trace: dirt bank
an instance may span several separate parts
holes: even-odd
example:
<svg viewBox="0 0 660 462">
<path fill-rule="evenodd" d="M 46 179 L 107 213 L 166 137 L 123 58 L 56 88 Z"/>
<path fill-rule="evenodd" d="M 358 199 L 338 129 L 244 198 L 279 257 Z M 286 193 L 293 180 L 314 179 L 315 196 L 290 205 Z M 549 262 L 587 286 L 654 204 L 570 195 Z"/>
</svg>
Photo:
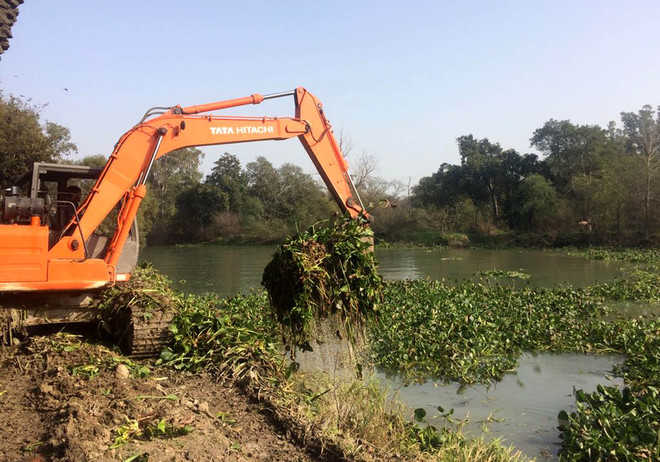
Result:
<svg viewBox="0 0 660 462">
<path fill-rule="evenodd" d="M 56 334 L 48 336 L 34 337 L 17 346 L 0 348 L 0 411 L 4 421 L 0 429 L 0 461 L 36 460 L 51 461 L 131 461 L 280 460 L 295 461 L 328 460 L 313 449 L 295 444 L 287 437 L 287 429 L 274 422 L 266 408 L 234 387 L 222 385 L 206 374 L 179 373 L 144 362 L 133 362 L 102 345 L 90 343 L 81 337 L 68 334 Z"/>
</svg>

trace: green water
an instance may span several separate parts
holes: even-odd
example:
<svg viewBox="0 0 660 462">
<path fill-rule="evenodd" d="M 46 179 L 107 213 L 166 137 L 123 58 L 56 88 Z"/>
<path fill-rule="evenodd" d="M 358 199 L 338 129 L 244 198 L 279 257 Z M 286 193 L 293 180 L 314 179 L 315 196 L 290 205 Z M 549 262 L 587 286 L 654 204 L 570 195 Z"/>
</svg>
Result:
<svg viewBox="0 0 660 462">
<path fill-rule="evenodd" d="M 386 249 L 376 248 L 376 252 L 380 273 L 387 279 L 409 279 L 429 277 L 433 279 L 463 279 L 471 277 L 477 272 L 494 270 L 519 271 L 530 274 L 531 278 L 523 282 L 538 286 L 550 287 L 569 282 L 576 286 L 584 286 L 600 281 L 610 280 L 619 275 L 619 264 L 612 262 L 596 261 L 574 256 L 569 256 L 556 252 L 528 250 L 440 249 L 436 250 L 414 249 Z M 149 261 L 175 281 L 177 288 L 198 293 L 212 291 L 224 296 L 260 286 L 263 269 L 272 256 L 275 248 L 267 246 L 198 246 L 180 247 L 169 246 L 165 247 L 148 247 L 141 252 L 141 261 Z"/>
</svg>

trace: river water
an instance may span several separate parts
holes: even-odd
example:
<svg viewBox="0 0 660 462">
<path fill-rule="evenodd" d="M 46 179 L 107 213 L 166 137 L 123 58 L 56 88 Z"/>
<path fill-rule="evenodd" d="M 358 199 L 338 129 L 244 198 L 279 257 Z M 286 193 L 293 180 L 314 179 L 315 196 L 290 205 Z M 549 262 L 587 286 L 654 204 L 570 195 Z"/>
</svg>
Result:
<svg viewBox="0 0 660 462">
<path fill-rule="evenodd" d="M 575 286 L 584 286 L 600 281 L 610 280 L 619 275 L 618 264 L 592 260 L 547 251 L 525 250 L 445 249 L 398 248 L 390 249 L 376 248 L 375 252 L 381 274 L 387 280 L 424 278 L 453 280 L 469 278 L 478 272 L 494 270 L 520 271 L 530 274 L 531 278 L 524 282 L 537 286 L 549 287 L 569 282 Z M 231 295 L 244 290 L 260 287 L 261 278 L 264 267 L 270 260 L 276 248 L 267 246 L 182 246 L 148 247 L 141 252 L 141 260 L 150 262 L 174 281 L 177 288 L 196 293 L 215 292 L 223 296 Z"/>
<path fill-rule="evenodd" d="M 557 415 L 561 409 L 573 410 L 573 390 L 595 391 L 597 384 L 620 385 L 622 381 L 609 377 L 613 367 L 622 357 L 573 354 L 527 354 L 522 357 L 516 373 L 506 375 L 503 380 L 488 387 L 481 385 L 462 387 L 454 383 L 444 384 L 431 381 L 421 384 L 405 385 L 396 377 L 388 377 L 376 371 L 376 377 L 412 409 L 423 408 L 427 411 L 427 421 L 437 426 L 445 425 L 448 421 L 439 415 L 437 408 L 454 409 L 453 418 L 464 421 L 463 429 L 468 435 L 500 438 L 538 460 L 554 460 L 559 446 Z M 569 283 L 577 287 L 613 279 L 620 274 L 616 263 L 596 261 L 544 251 L 526 250 L 439 249 L 376 249 L 376 253 L 380 272 L 388 280 L 423 278 L 458 280 L 471 277 L 478 272 L 494 270 L 517 271 L 532 275 L 523 284 L 548 287 Z M 182 246 L 178 247 L 148 247 L 142 252 L 141 261 L 148 261 L 171 278 L 177 288 L 194 293 L 215 292 L 224 296 L 259 287 L 263 269 L 272 257 L 274 246 Z M 334 374 L 339 373 L 332 352 L 343 347 L 327 344 L 323 349 L 297 356 L 302 369 L 322 369 Z"/>
</svg>

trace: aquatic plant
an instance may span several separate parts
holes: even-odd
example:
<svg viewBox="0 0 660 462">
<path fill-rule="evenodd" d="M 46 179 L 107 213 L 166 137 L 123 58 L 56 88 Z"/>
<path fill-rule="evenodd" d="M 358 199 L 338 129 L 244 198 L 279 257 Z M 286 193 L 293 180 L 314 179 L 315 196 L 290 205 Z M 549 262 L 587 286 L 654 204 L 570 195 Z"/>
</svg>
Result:
<svg viewBox="0 0 660 462">
<path fill-rule="evenodd" d="M 625 300 L 632 301 L 641 301 L 655 303 L 660 302 L 660 273 L 635 268 L 628 271 L 625 277 L 619 278 L 613 281 L 599 283 L 584 289 L 585 291 L 585 296 L 592 296 L 601 297 L 608 300 L 621 301 Z"/>
<path fill-rule="evenodd" d="M 281 324 L 284 342 L 294 348 L 298 346 L 307 347 L 315 337 L 316 321 L 329 318 L 338 323 L 338 328 L 351 338 L 377 310 L 381 301 L 382 279 L 378 274 L 373 254 L 370 249 L 374 235 L 370 229 L 358 220 L 339 218 L 313 226 L 285 241 L 274 254 L 273 258 L 263 272 L 262 285 L 266 288 L 275 319 Z"/>
<path fill-rule="evenodd" d="M 606 320 L 612 313 L 601 297 L 593 296 L 590 290 L 566 287 L 554 289 L 528 288 L 519 289 L 470 281 L 455 284 L 426 280 L 387 282 L 380 317 L 370 328 L 370 340 L 374 361 L 388 371 L 402 373 L 409 379 L 435 377 L 467 383 L 495 381 L 516 368 L 518 359 L 523 351 L 535 351 L 609 353 L 618 352 L 628 354 L 629 358 L 646 357 L 653 353 L 645 351 L 656 334 L 657 328 L 651 319 Z M 631 368 L 629 374 L 635 369 L 630 358 L 623 366 Z"/>
<path fill-rule="evenodd" d="M 646 263 L 653 264 L 660 262 L 660 249 L 656 248 L 623 248 L 619 249 L 615 248 L 590 248 L 583 250 L 573 250 L 566 252 L 570 255 L 582 256 L 590 259 L 608 261 L 615 261 L 642 264 Z"/>
<path fill-rule="evenodd" d="M 483 271 L 476 274 L 477 277 L 498 278 L 506 278 L 526 280 L 530 279 L 531 275 L 522 271 L 506 270 L 490 270 L 488 271 Z"/>
<path fill-rule="evenodd" d="M 267 310 L 267 299 L 264 292 L 255 292 L 222 299 L 213 295 L 187 295 L 179 298 L 180 308 L 170 328 L 173 335 L 172 343 L 160 353 L 160 363 L 182 370 L 208 369 L 224 379 L 242 380 L 249 376 L 252 383 L 261 385 L 265 381 L 281 377 L 284 368 L 280 345 L 276 334 L 276 330 Z"/>
<path fill-rule="evenodd" d="M 581 389 L 576 392 L 576 412 L 569 414 L 562 410 L 559 417 L 562 445 L 559 458 L 564 461 L 591 461 L 608 460 L 625 461 L 660 460 L 660 391 L 654 387 L 649 387 L 642 391 L 634 391 L 626 386 L 622 391 L 619 388 L 599 385 L 594 393 L 584 393 Z"/>
<path fill-rule="evenodd" d="M 518 289 L 472 281 L 453 284 L 435 281 L 407 281 L 387 283 L 379 323 L 372 325 L 370 338 L 375 361 L 387 370 L 402 373 L 410 380 L 432 376 L 466 383 L 496 381 L 505 373 L 515 370 L 519 356 L 525 351 L 624 353 L 626 360 L 614 370 L 624 378 L 627 387 L 624 391 L 600 386 L 594 394 L 576 393 L 577 410 L 569 416 L 564 411 L 560 416 L 563 444 L 562 459 L 567 461 L 590 460 L 656 460 L 660 453 L 659 423 L 660 415 L 660 322 L 656 317 L 618 318 L 605 300 L 658 300 L 660 286 L 657 274 L 638 270 L 631 277 L 582 289 L 567 287 L 552 289 L 528 288 Z"/>
</svg>

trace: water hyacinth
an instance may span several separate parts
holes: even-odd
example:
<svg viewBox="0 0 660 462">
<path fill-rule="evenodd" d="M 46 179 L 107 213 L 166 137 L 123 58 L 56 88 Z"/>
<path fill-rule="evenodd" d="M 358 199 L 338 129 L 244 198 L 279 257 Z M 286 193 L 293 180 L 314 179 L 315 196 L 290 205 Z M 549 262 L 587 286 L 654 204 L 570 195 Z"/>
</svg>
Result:
<svg viewBox="0 0 660 462">
<path fill-rule="evenodd" d="M 201 369 L 209 370 L 226 379 L 241 380 L 249 376 L 252 385 L 261 385 L 264 381 L 276 379 L 284 369 L 275 328 L 266 309 L 267 300 L 263 292 L 258 293 L 242 294 L 224 299 L 211 295 L 186 295 L 179 298 L 179 310 L 170 328 L 173 335 L 171 345 L 161 352 L 160 363 L 179 369 L 195 371 Z"/>
<path fill-rule="evenodd" d="M 439 281 L 417 280 L 386 283 L 380 317 L 370 328 L 370 342 L 375 362 L 387 370 L 402 373 L 409 379 L 435 377 L 469 383 L 497 380 L 517 367 L 517 360 L 524 351 L 623 353 L 629 358 L 623 367 L 628 375 L 638 374 L 641 367 L 655 370 L 659 354 L 657 346 L 657 321 L 650 319 L 606 319 L 614 313 L 591 288 L 581 289 L 566 287 L 554 289 L 528 288 L 519 289 L 470 281 L 453 284 Z M 647 292 L 631 290 L 634 294 Z"/>
<path fill-rule="evenodd" d="M 378 275 L 373 254 L 370 250 L 373 240 L 373 233 L 366 225 L 358 220 L 340 218 L 314 226 L 285 241 L 275 253 L 272 260 L 264 270 L 262 284 L 267 289 L 274 316 L 281 326 L 285 343 L 291 347 L 308 347 L 310 342 L 316 338 L 317 320 L 330 319 L 337 323 L 339 331 L 347 334 L 351 339 L 365 325 L 365 321 L 377 312 L 382 299 L 382 278 Z"/>
<path fill-rule="evenodd" d="M 576 403 L 577 411 L 569 414 L 562 410 L 559 415 L 559 428 L 563 442 L 560 457 L 563 461 L 603 460 L 630 461 L 660 460 L 660 391 L 654 387 L 649 387 L 643 391 L 634 391 L 626 386 L 623 390 L 613 387 L 599 385 L 594 393 L 585 393 L 581 390 L 576 391 Z"/>
</svg>

